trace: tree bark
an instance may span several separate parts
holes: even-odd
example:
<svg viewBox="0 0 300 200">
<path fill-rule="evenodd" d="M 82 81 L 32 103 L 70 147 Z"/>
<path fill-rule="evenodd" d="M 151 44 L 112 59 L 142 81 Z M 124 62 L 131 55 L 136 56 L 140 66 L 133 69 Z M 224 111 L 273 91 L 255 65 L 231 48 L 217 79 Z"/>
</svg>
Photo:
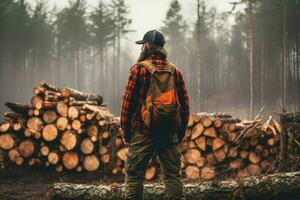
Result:
<svg viewBox="0 0 300 200">
<path fill-rule="evenodd" d="M 291 172 L 289 173 L 285 173 L 250 177 L 233 180 L 221 181 L 210 181 L 197 183 L 184 184 L 184 192 L 187 199 L 199 200 L 210 199 L 254 199 L 300 199 L 300 172 Z M 124 184 L 100 185 L 101 184 L 93 185 L 76 184 L 66 183 L 57 183 L 52 186 L 53 192 L 53 200 L 58 199 L 70 199 L 74 200 L 78 199 L 85 200 L 93 199 L 102 200 L 115 199 L 113 200 L 123 199 L 124 191 Z M 155 184 L 146 184 L 144 188 L 144 200 L 153 199 L 164 199 L 164 185 L 153 183 Z"/>
</svg>

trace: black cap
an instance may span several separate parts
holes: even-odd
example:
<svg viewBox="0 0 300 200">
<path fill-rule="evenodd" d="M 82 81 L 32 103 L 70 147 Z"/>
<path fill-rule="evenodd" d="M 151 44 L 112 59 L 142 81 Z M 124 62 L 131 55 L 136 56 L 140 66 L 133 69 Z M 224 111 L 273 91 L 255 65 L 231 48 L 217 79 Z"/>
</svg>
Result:
<svg viewBox="0 0 300 200">
<path fill-rule="evenodd" d="M 156 30 L 150 30 L 152 31 L 148 31 L 144 36 L 142 40 L 136 41 L 136 44 L 141 44 L 148 43 L 153 45 L 164 46 L 165 42 L 165 41 L 164 37 L 162 33 Z"/>
</svg>

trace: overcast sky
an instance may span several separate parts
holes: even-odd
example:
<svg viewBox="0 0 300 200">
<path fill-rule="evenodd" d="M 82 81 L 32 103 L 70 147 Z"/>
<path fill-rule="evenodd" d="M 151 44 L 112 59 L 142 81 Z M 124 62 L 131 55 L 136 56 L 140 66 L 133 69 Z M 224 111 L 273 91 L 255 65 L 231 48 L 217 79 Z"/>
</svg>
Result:
<svg viewBox="0 0 300 200">
<path fill-rule="evenodd" d="M 129 47 L 133 52 L 138 52 L 140 47 L 133 42 L 143 37 L 144 33 L 149 30 L 154 29 L 158 29 L 162 26 L 162 22 L 165 17 L 170 4 L 171 0 L 126 0 L 128 7 L 129 5 L 130 12 L 129 17 L 133 20 L 130 28 L 137 31 L 127 36 Z M 195 19 L 196 13 L 196 4 L 197 0 L 179 0 L 181 4 L 182 8 L 182 13 L 184 17 L 188 24 L 192 25 Z M 235 0 L 204 0 L 208 7 L 215 6 L 217 9 L 217 11 L 231 11 L 232 6 L 229 2 Z M 68 6 L 69 0 L 48 0 L 50 9 L 55 4 L 59 10 L 64 7 Z M 89 9 L 98 5 L 99 0 L 86 0 L 88 5 Z M 27 2 L 34 4 L 35 0 L 27 0 Z M 103 1 L 109 3 L 111 0 L 105 0 Z"/>
</svg>

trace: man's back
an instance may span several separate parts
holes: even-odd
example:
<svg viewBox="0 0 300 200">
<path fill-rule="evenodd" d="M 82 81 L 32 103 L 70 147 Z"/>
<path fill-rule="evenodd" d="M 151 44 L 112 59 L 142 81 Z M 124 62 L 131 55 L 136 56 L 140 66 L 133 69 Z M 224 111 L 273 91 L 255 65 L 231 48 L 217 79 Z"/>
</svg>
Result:
<svg viewBox="0 0 300 200">
<path fill-rule="evenodd" d="M 123 130 L 130 130 L 133 127 L 145 133 L 149 130 L 148 129 L 143 121 L 141 117 L 140 112 L 141 107 L 145 100 L 148 91 L 150 86 L 151 74 L 145 66 L 141 65 L 135 64 L 130 70 L 128 83 L 123 97 L 121 116 L 121 123 Z M 175 81 L 178 98 L 182 111 L 181 118 L 182 116 L 182 124 L 187 124 L 189 115 L 189 102 L 188 98 L 185 84 L 180 70 L 176 69 L 175 77 Z M 157 55 L 152 55 L 147 58 L 147 60 L 157 67 L 163 68 L 169 64 L 169 61 L 166 60 Z M 184 133 L 178 131 L 178 136 L 180 141 L 183 139 Z M 125 140 L 130 140 L 131 135 L 124 135 Z M 181 129 L 185 129 L 187 127 L 181 127 Z M 127 132 L 125 131 L 124 134 Z"/>
<path fill-rule="evenodd" d="M 137 63 L 130 69 L 128 82 L 123 97 L 121 115 L 121 127 L 123 131 L 123 137 L 124 143 L 129 145 L 128 153 L 126 157 L 125 166 L 126 174 L 125 179 L 126 191 L 125 198 L 139 200 L 143 199 L 143 182 L 148 163 L 156 154 L 159 158 L 162 171 L 162 176 L 166 189 L 166 199 L 184 199 L 183 194 L 183 189 L 180 172 L 180 152 L 179 145 L 183 138 L 188 121 L 189 115 L 189 101 L 184 81 L 181 72 L 175 68 L 174 77 L 174 83 L 180 109 L 180 123 L 168 125 L 176 127 L 173 131 L 168 132 L 164 129 L 159 128 L 153 123 L 145 124 L 145 120 L 141 115 L 141 109 L 143 104 L 145 105 L 146 97 L 151 85 L 151 75 L 149 66 L 145 67 L 143 63 Z M 148 64 L 153 65 L 159 69 L 168 66 L 169 62 L 166 59 L 166 54 L 163 47 L 164 43 L 164 37 L 157 31 L 153 30 L 145 34 L 144 39 L 136 43 L 143 44 L 142 51 L 138 62 L 146 60 Z M 153 107 L 156 106 L 153 98 L 147 98 L 152 106 L 149 110 L 151 123 L 153 120 Z"/>
</svg>

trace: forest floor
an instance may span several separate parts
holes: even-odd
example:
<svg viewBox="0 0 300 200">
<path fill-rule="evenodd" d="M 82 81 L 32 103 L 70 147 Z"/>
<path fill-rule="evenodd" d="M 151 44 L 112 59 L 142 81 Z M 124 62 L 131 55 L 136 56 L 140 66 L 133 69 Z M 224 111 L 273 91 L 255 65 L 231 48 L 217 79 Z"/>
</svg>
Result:
<svg viewBox="0 0 300 200">
<path fill-rule="evenodd" d="M 19 167 L 12 166 L 0 172 L 0 200 L 50 200 L 52 196 L 50 186 L 54 183 L 60 182 L 77 183 L 84 183 L 93 184 L 103 182 L 108 183 L 117 182 L 121 182 L 124 180 L 119 176 L 111 177 L 113 176 L 105 177 L 103 171 L 93 172 L 94 173 L 82 172 L 78 173 L 65 171 L 61 173 L 57 173 L 54 169 L 26 169 Z"/>
</svg>

